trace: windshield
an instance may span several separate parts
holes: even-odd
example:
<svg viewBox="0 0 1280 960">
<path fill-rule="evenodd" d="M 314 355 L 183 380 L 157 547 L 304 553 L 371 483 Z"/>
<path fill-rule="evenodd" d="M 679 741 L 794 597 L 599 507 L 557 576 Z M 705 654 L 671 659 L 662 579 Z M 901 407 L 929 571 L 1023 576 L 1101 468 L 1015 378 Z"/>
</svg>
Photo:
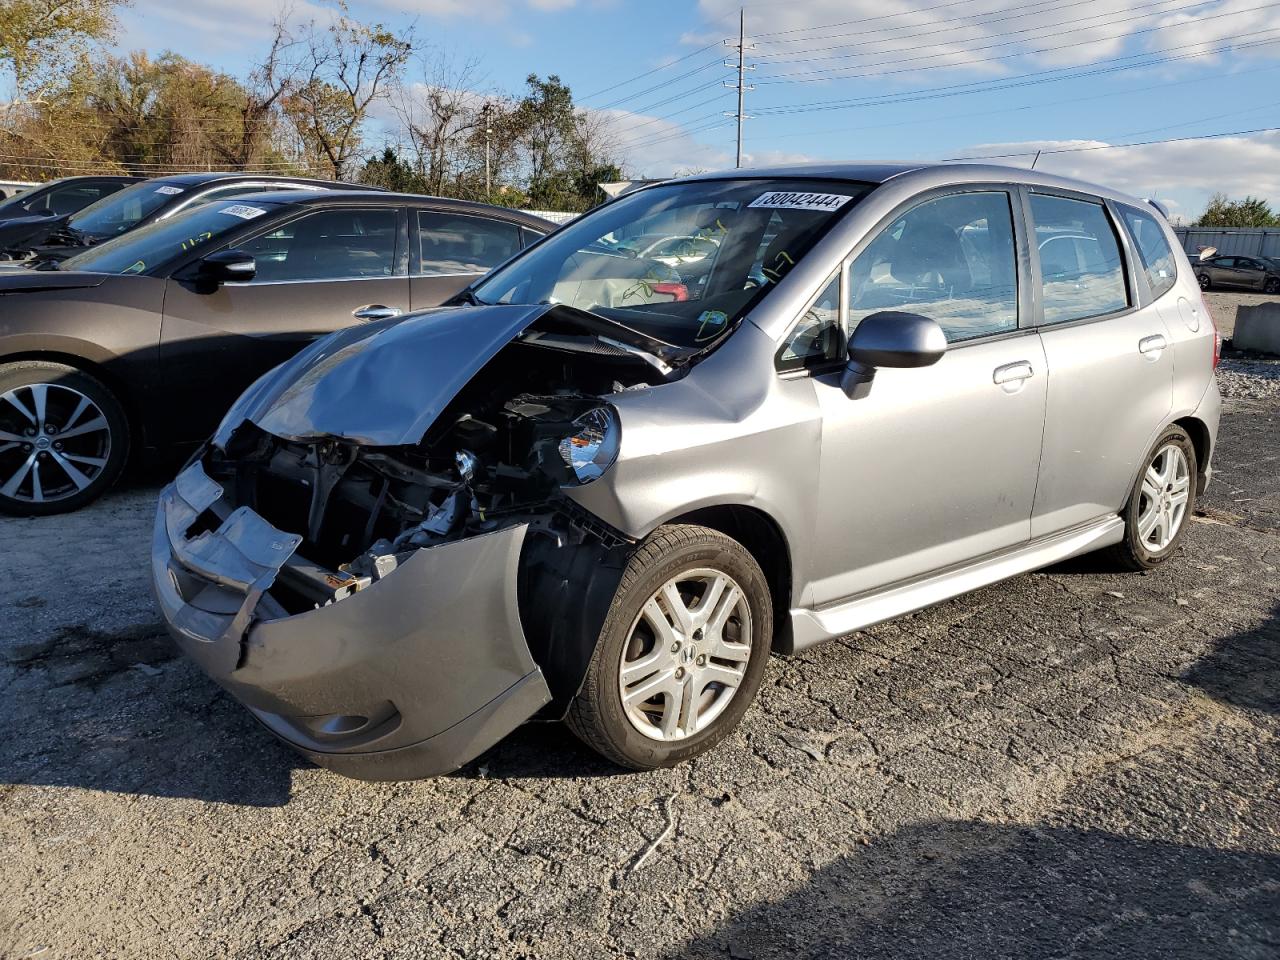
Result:
<svg viewBox="0 0 1280 960">
<path fill-rule="evenodd" d="M 186 192 L 185 188 L 170 184 L 151 181 L 137 184 L 114 193 L 88 206 L 70 218 L 68 225 L 71 229 L 97 241 L 117 236 L 131 229 L 161 206 Z"/>
<path fill-rule="evenodd" d="M 230 199 L 205 203 L 93 247 L 62 262 L 60 270 L 119 274 L 144 273 L 152 270 L 198 246 L 205 244 L 265 214 L 278 205 L 264 202 L 247 203 Z"/>
<path fill-rule="evenodd" d="M 50 188 L 64 181 L 55 181 L 39 186 L 28 187 L 20 192 L 0 201 L 0 214 L 13 215 L 26 210 L 25 204 L 31 200 L 35 194 L 46 192 Z"/>
<path fill-rule="evenodd" d="M 665 342 L 687 347 L 703 347 L 731 328 L 753 303 L 800 260 L 833 223 L 873 187 L 869 184 L 795 179 L 742 179 L 673 183 L 632 193 L 565 226 L 533 249 L 475 286 L 474 298 L 483 303 L 524 304 L 564 304 L 597 314 Z"/>
</svg>

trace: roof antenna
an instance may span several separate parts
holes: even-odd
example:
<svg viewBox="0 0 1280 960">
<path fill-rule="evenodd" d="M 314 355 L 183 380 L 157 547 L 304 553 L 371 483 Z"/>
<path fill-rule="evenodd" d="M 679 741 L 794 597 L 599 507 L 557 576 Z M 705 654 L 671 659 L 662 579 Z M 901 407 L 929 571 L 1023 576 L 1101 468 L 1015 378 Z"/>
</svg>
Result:
<svg viewBox="0 0 1280 960">
<path fill-rule="evenodd" d="M 1034 158 L 1030 168 L 1031 170 L 1035 169 L 1042 152 L 1041 150 L 1037 150 Z"/>
</svg>

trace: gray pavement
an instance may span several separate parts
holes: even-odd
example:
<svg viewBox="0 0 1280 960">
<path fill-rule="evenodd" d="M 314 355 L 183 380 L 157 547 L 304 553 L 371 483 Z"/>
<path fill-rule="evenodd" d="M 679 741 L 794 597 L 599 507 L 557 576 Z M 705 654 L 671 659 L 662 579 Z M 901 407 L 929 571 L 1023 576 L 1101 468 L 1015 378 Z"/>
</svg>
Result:
<svg viewBox="0 0 1280 960">
<path fill-rule="evenodd" d="M 1278 957 L 1280 940 L 1280 402 L 1234 401 L 1223 423 L 1217 481 L 1177 558 L 1152 575 L 1115 574 L 1087 558 L 978 592 L 770 666 L 757 706 L 720 750 L 679 769 L 637 775 L 610 768 L 557 726 L 528 726 L 454 776 L 418 783 L 365 785 L 310 767 L 280 746 L 168 644 L 147 591 L 145 565 L 155 489 L 138 485 L 81 514 L 38 521 L 0 520 L 0 551 L 12 580 L 0 608 L 0 874 L 0 956 L 53 958 L 782 957 Z"/>
</svg>

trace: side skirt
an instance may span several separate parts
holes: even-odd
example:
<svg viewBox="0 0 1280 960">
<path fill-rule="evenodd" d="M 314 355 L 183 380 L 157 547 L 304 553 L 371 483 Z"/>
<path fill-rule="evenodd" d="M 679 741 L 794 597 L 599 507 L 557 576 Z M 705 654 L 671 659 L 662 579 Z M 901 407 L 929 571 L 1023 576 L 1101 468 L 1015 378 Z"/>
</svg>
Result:
<svg viewBox="0 0 1280 960">
<path fill-rule="evenodd" d="M 1113 514 L 977 560 L 872 592 L 865 593 L 815 609 L 791 609 L 790 614 L 796 651 L 926 607 L 1000 581 L 1120 542 L 1123 536 L 1124 521 Z"/>
</svg>

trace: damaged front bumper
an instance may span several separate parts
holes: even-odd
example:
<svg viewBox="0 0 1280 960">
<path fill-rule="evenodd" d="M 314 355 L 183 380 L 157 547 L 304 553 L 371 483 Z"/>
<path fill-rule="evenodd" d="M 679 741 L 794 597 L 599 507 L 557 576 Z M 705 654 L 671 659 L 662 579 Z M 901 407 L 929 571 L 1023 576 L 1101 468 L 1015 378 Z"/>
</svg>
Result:
<svg viewBox="0 0 1280 960">
<path fill-rule="evenodd" d="M 414 779 L 448 773 L 483 752 L 549 702 L 552 696 L 522 632 L 517 595 L 517 576 L 527 526 L 523 524 L 417 551 L 385 578 L 331 605 L 290 616 L 267 592 L 303 538 L 280 531 L 244 506 L 222 516 L 217 526 L 190 536 L 191 527 L 217 503 L 223 490 L 196 461 L 162 492 L 153 536 L 153 584 L 163 615 L 178 645 L 277 736 L 316 763 L 348 776 L 373 780 Z"/>
</svg>

